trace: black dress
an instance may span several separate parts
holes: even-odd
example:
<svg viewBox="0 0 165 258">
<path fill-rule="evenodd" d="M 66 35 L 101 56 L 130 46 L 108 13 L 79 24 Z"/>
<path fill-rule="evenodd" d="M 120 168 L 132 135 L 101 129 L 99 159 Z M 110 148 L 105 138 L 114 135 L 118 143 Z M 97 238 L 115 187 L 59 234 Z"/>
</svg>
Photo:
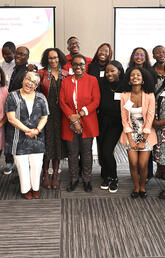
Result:
<svg viewBox="0 0 165 258">
<path fill-rule="evenodd" d="M 62 113 L 59 104 L 59 94 L 61 86 L 61 81 L 60 79 L 56 80 L 54 76 L 52 74 L 50 85 L 48 97 L 48 103 L 50 114 L 48 117 L 48 121 L 46 125 L 46 137 L 45 135 L 46 141 L 46 154 L 45 152 L 46 159 L 57 159 L 59 160 L 67 156 L 66 153 L 66 148 L 64 143 L 61 138 L 61 119 Z"/>
</svg>

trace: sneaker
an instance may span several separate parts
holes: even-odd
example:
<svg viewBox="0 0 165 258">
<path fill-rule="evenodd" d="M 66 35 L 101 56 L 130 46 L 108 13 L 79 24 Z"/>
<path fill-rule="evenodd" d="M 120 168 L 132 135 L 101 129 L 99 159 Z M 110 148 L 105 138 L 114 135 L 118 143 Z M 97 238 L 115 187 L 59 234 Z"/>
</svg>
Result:
<svg viewBox="0 0 165 258">
<path fill-rule="evenodd" d="M 118 179 L 116 178 L 114 179 L 110 179 L 109 186 L 109 192 L 115 193 L 116 191 L 117 193 L 118 187 Z"/>
<path fill-rule="evenodd" d="M 11 174 L 13 167 L 13 163 L 7 163 L 5 169 L 4 170 L 4 174 L 7 175 Z"/>
<path fill-rule="evenodd" d="M 109 186 L 109 179 L 107 178 L 105 178 L 102 183 L 100 187 L 102 190 L 108 190 Z"/>
</svg>

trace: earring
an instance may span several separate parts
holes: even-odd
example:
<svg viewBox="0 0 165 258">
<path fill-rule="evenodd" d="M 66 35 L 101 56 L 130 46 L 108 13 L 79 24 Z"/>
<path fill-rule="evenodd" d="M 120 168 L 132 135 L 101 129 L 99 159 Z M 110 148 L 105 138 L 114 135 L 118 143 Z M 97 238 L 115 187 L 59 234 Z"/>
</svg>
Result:
<svg viewBox="0 0 165 258">
<path fill-rule="evenodd" d="M 129 80 L 128 84 L 131 85 L 131 82 Z"/>
<path fill-rule="evenodd" d="M 142 81 L 142 86 L 144 83 L 144 81 Z"/>
</svg>

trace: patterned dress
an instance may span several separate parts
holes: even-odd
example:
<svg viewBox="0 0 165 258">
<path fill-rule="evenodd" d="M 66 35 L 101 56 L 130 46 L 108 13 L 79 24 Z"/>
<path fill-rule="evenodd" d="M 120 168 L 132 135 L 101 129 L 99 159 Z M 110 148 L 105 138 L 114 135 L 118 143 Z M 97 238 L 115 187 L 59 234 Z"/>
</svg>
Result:
<svg viewBox="0 0 165 258">
<path fill-rule="evenodd" d="M 133 132 L 131 134 L 133 140 L 137 143 L 141 142 L 141 141 L 143 138 L 143 128 L 144 122 L 142 114 L 142 107 L 138 107 L 140 108 L 132 108 L 130 114 L 130 116 L 133 128 Z M 150 148 L 149 144 L 146 140 L 145 148 L 137 151 L 150 151 L 153 149 L 151 148 Z M 126 148 L 127 150 L 131 150 L 131 148 L 128 141 L 127 140 L 127 144 Z"/>
<path fill-rule="evenodd" d="M 165 119 L 165 77 L 162 76 L 161 78 L 159 75 L 157 84 L 155 86 L 156 105 L 156 119 L 161 120 L 161 119 Z M 163 128 L 159 129 L 156 130 L 157 135 L 158 139 L 158 143 L 154 146 L 154 150 L 153 154 L 154 158 L 154 161 L 160 164 L 161 165 L 165 165 L 165 125 Z"/>
<path fill-rule="evenodd" d="M 46 125 L 46 158 L 50 160 L 53 159 L 57 159 L 59 160 L 65 157 L 66 157 L 66 152 L 64 143 L 61 139 L 61 120 L 62 112 L 59 105 L 59 94 L 61 85 L 61 81 L 60 79 L 56 80 L 54 76 L 52 74 L 50 85 L 48 97 L 48 102 L 50 114 L 48 118 L 48 121 Z"/>
</svg>

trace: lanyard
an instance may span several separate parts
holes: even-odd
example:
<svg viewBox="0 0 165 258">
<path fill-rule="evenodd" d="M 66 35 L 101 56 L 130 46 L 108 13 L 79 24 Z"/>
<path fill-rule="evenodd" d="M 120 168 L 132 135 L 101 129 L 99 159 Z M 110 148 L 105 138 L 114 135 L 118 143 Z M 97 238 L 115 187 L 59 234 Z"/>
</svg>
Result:
<svg viewBox="0 0 165 258">
<path fill-rule="evenodd" d="M 78 113 L 77 100 L 77 79 L 76 81 L 74 74 L 72 77 L 72 81 L 74 84 L 73 98 L 73 100 L 75 107 L 77 113 Z"/>
</svg>

